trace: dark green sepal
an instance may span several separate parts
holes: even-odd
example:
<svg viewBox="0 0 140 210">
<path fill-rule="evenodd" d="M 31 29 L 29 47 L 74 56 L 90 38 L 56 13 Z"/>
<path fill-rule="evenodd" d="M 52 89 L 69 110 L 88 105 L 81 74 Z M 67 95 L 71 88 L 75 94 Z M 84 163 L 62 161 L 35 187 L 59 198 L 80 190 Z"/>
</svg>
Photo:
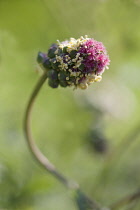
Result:
<svg viewBox="0 0 140 210">
<path fill-rule="evenodd" d="M 70 53 L 70 58 L 72 59 L 76 57 L 77 51 L 76 50 L 72 50 Z"/>
</svg>

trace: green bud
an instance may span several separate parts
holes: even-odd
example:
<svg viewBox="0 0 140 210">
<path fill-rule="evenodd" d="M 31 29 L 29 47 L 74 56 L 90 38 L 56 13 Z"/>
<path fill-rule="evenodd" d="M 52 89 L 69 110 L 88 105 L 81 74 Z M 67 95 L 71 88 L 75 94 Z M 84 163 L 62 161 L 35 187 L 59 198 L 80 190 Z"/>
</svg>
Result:
<svg viewBox="0 0 140 210">
<path fill-rule="evenodd" d="M 70 81 L 75 83 L 76 78 L 73 76 L 71 76 L 70 79 Z"/>
<path fill-rule="evenodd" d="M 38 52 L 37 59 L 38 64 L 39 63 L 43 63 L 45 55 L 44 53 Z"/>
<path fill-rule="evenodd" d="M 49 79 L 54 80 L 58 80 L 58 72 L 56 70 L 52 69 L 50 69 L 49 71 L 48 69 L 47 75 Z"/>
<path fill-rule="evenodd" d="M 44 68 L 49 69 L 51 68 L 51 63 L 49 58 L 47 58 L 44 62 L 43 64 Z"/>
<path fill-rule="evenodd" d="M 57 88 L 59 85 L 59 81 L 57 80 L 48 79 L 48 85 L 53 88 Z"/>
<path fill-rule="evenodd" d="M 71 76 L 70 75 L 70 73 L 69 72 L 61 71 L 59 74 L 59 81 L 61 86 L 63 87 L 67 87 L 68 85 L 66 78 L 67 77 Z"/>
<path fill-rule="evenodd" d="M 62 80 L 66 80 L 66 76 L 64 71 L 60 71 L 59 76 L 59 78 L 60 82 Z"/>
<path fill-rule="evenodd" d="M 76 50 L 72 50 L 70 53 L 70 55 L 71 59 L 75 58 L 77 53 L 77 51 Z"/>
<path fill-rule="evenodd" d="M 48 57 L 53 58 L 55 57 L 55 52 L 57 48 L 56 47 L 52 47 L 54 48 L 49 49 L 48 53 Z"/>
<path fill-rule="evenodd" d="M 63 53 L 62 49 L 59 48 L 58 51 L 57 55 L 61 55 Z"/>
<path fill-rule="evenodd" d="M 67 48 L 69 47 L 65 46 L 63 49 L 63 53 L 67 53 Z"/>
<path fill-rule="evenodd" d="M 80 71 L 81 70 L 84 70 L 85 66 L 83 63 L 79 66 Z"/>
<path fill-rule="evenodd" d="M 59 76 L 59 80 L 65 80 L 66 82 L 66 77 L 69 77 L 70 75 L 70 73 L 65 71 L 60 71 Z"/>
<path fill-rule="evenodd" d="M 52 58 L 54 59 L 51 59 L 51 67 L 54 69 L 58 69 L 58 67 L 60 63 L 56 61 L 56 58 Z"/>
<path fill-rule="evenodd" d="M 59 82 L 61 87 L 67 87 L 68 85 L 67 81 L 61 80 Z"/>
</svg>

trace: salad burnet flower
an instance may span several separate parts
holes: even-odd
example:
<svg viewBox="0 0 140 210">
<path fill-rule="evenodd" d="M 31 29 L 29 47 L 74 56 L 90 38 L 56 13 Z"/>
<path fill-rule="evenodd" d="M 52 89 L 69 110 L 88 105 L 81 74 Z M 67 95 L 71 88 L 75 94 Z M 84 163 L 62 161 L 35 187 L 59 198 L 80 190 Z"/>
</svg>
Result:
<svg viewBox="0 0 140 210">
<path fill-rule="evenodd" d="M 85 89 L 92 83 L 101 81 L 103 72 L 107 69 L 110 63 L 110 60 L 108 55 L 106 49 L 102 43 L 97 41 L 92 38 L 84 37 L 82 36 L 78 39 L 71 38 L 63 42 L 57 41 L 57 44 L 52 44 L 47 53 L 38 52 L 37 61 L 40 65 L 44 71 L 47 71 L 48 81 L 49 86 L 56 89 L 59 85 L 63 87 L 72 86 L 75 88 Z"/>
</svg>

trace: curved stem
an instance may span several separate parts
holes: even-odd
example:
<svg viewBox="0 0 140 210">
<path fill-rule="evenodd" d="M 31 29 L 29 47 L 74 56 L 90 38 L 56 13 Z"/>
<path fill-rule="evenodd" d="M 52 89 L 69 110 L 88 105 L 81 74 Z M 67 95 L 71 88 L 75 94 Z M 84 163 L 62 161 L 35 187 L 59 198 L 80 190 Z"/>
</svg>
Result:
<svg viewBox="0 0 140 210">
<path fill-rule="evenodd" d="M 140 189 L 138 190 L 134 193 L 128 196 L 127 196 L 119 201 L 111 205 L 110 208 L 112 210 L 118 209 L 123 206 L 128 204 L 140 198 Z"/>
<path fill-rule="evenodd" d="M 68 188 L 71 189 L 77 189 L 79 188 L 78 184 L 72 181 L 70 181 L 63 176 L 60 172 L 58 172 L 54 165 L 44 156 L 35 143 L 35 142 L 32 136 L 31 131 L 30 125 L 31 115 L 32 108 L 35 100 L 41 88 L 45 82 L 47 78 L 47 73 L 44 73 L 41 77 L 34 89 L 29 100 L 26 110 L 25 115 L 24 123 L 24 127 L 25 137 L 26 137 L 29 148 L 35 158 L 39 163 L 40 164 L 50 173 L 54 176 L 62 183 Z"/>
<path fill-rule="evenodd" d="M 52 175 L 65 186 L 69 189 L 71 189 L 75 190 L 80 200 L 81 200 L 82 197 L 82 202 L 83 202 L 85 207 L 84 208 L 85 210 L 87 209 L 86 206 L 89 207 L 94 210 L 100 210 L 102 209 L 96 201 L 92 200 L 89 198 L 83 193 L 81 191 L 78 184 L 76 182 L 69 180 L 58 171 L 52 163 L 48 160 L 46 156 L 44 156 L 35 143 L 35 142 L 32 136 L 30 125 L 31 115 L 32 108 L 36 98 L 41 88 L 45 82 L 47 78 L 47 73 L 44 73 L 39 80 L 34 89 L 31 95 L 26 109 L 24 123 L 24 131 L 27 142 L 30 150 L 34 157 L 38 162 L 41 166 L 42 166 Z M 82 208 L 78 205 L 80 209 Z"/>
</svg>

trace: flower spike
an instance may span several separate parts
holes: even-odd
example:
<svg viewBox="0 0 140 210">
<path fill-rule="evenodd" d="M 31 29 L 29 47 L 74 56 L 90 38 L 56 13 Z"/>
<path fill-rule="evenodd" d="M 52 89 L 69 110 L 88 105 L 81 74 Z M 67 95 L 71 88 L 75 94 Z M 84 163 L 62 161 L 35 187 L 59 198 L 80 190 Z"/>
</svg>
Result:
<svg viewBox="0 0 140 210">
<path fill-rule="evenodd" d="M 57 44 L 52 44 L 47 53 L 43 53 L 39 52 L 37 59 L 38 63 L 40 64 L 44 71 L 47 71 L 48 79 L 48 84 L 53 88 L 57 88 L 59 85 L 63 87 L 72 86 L 76 88 L 86 89 L 91 83 L 101 81 L 102 77 L 102 73 L 107 69 L 110 63 L 109 57 L 105 48 L 103 44 L 91 38 L 81 36 L 79 39 L 70 38 L 70 39 L 63 42 L 57 41 Z"/>
</svg>

